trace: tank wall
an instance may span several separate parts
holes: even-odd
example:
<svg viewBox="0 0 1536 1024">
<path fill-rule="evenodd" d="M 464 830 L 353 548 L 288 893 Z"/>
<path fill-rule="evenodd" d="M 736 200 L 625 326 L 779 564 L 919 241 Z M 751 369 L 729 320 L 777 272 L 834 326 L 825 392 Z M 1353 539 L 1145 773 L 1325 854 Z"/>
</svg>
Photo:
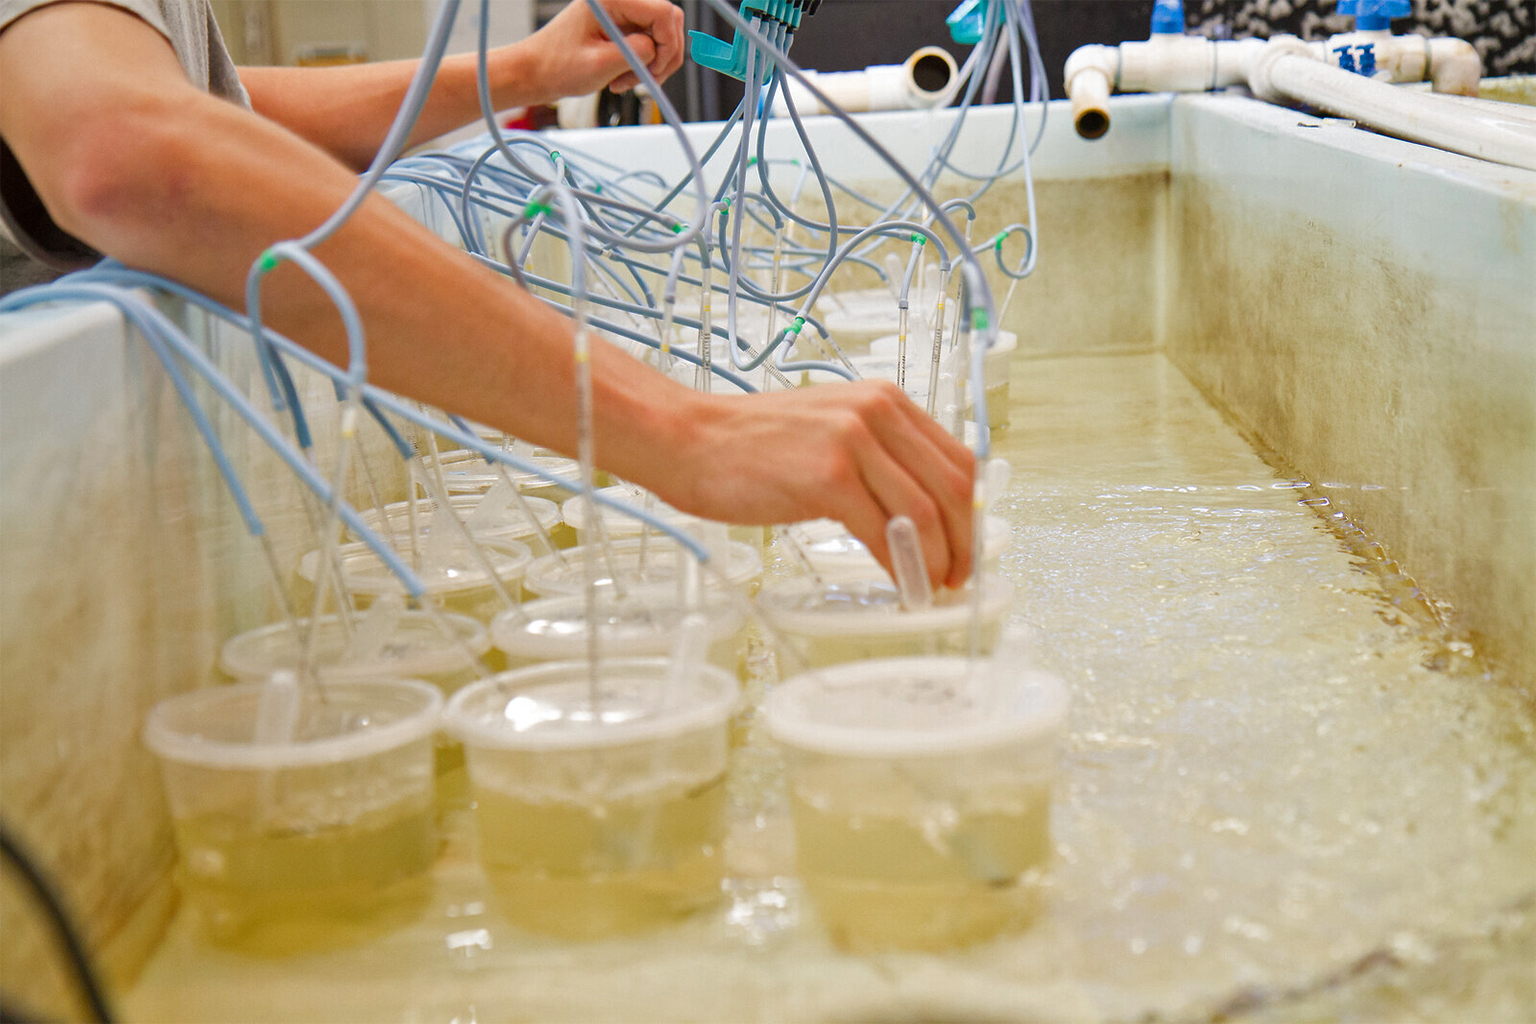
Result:
<svg viewBox="0 0 1536 1024">
<path fill-rule="evenodd" d="M 276 617 L 270 574 L 153 351 L 107 305 L 94 306 L 0 317 L 0 701 L 0 789 L 7 826 L 55 881 L 112 981 L 120 986 L 140 968 L 175 908 L 172 841 L 154 760 L 138 741 L 141 722 L 154 702 L 212 680 L 220 640 Z M 0 981 L 8 995 L 50 1019 L 74 1019 L 72 984 L 58 970 L 59 954 L 36 909 L 5 871 L 0 911 Z M 286 576 L 311 541 L 294 478 L 230 412 L 203 388 L 203 400 L 262 517 Z M 254 396 L 261 387 L 247 337 L 227 328 L 213 331 L 200 314 L 173 309 L 209 355 Z M 404 496 L 403 475 L 392 473 L 379 431 L 368 431 L 370 457 L 389 492 Z M 324 409 L 333 392 L 317 375 L 296 375 L 308 408 Z M 321 466 L 330 465 L 333 438 L 325 432 L 333 416 L 317 421 Z"/>
<path fill-rule="evenodd" d="M 1470 632 L 1522 680 L 1536 679 L 1536 173 L 1471 161 L 1260 104 L 1191 97 L 1176 102 L 1171 116 L 1168 354 L 1204 392 L 1313 485 L 1329 507 L 1365 529 L 1429 595 L 1455 606 L 1454 625 Z"/>
</svg>

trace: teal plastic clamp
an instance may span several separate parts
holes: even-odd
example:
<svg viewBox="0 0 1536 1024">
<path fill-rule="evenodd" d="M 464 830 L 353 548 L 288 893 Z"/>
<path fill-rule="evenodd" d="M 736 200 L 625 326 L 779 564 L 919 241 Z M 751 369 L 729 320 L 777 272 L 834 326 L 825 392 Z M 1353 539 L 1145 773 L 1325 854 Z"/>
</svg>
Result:
<svg viewBox="0 0 1536 1024">
<path fill-rule="evenodd" d="M 989 11 L 989 0 L 965 0 L 956 9 L 947 16 L 946 21 L 951 38 L 956 44 L 967 45 L 975 45 L 981 41 L 985 28 Z"/>
<path fill-rule="evenodd" d="M 730 45 L 703 32 L 690 31 L 690 55 L 697 64 L 745 82 L 747 74 L 748 40 L 738 31 Z M 814 13 L 821 0 L 742 0 L 739 10 L 740 17 L 749 23 L 754 19 L 784 25 L 791 37 L 800 25 L 802 17 Z M 768 65 L 761 70 L 761 82 L 766 83 L 772 75 L 773 64 L 764 62 Z"/>
</svg>

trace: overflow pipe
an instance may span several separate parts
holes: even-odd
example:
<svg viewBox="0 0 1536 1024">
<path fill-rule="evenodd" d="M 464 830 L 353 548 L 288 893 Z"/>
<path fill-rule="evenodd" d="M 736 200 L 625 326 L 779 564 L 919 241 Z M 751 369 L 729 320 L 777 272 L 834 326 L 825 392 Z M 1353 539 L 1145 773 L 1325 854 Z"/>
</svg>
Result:
<svg viewBox="0 0 1536 1024">
<path fill-rule="evenodd" d="M 959 82 L 958 68 L 952 56 L 941 47 L 927 46 L 914 52 L 904 64 L 870 66 L 861 71 L 820 73 L 812 71 L 804 72 L 828 97 L 844 110 L 852 112 L 933 108 L 947 105 L 953 98 Z M 792 79 L 786 79 L 785 84 L 796 110 L 803 115 L 824 114 L 830 112 L 809 90 Z M 774 116 L 788 116 L 789 108 L 781 92 L 774 103 Z"/>
</svg>

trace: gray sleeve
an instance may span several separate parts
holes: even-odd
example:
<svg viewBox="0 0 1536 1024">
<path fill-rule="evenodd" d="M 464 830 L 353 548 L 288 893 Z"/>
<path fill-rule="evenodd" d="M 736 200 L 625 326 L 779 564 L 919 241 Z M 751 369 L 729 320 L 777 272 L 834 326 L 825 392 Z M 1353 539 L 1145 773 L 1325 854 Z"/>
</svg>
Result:
<svg viewBox="0 0 1536 1024">
<path fill-rule="evenodd" d="M 249 108 L 249 101 L 222 40 L 208 0 L 94 0 L 136 15 L 167 39 L 193 86 Z M 51 218 L 10 148 L 0 138 L 0 234 L 9 236 L 24 253 L 56 269 L 75 269 L 92 264 L 101 254 L 61 229 Z M 25 14 L 60 0 L 0 0 L 0 33 Z"/>
</svg>

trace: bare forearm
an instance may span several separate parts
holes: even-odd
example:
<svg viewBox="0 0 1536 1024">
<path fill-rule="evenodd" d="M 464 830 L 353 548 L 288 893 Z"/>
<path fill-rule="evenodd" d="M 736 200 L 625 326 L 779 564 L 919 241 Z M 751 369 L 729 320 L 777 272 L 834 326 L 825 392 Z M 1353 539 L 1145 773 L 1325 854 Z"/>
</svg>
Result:
<svg viewBox="0 0 1536 1024">
<path fill-rule="evenodd" d="M 314 251 L 352 295 L 366 327 L 371 382 L 566 452 L 575 451 L 574 382 L 570 320 L 450 247 L 381 198 L 372 197 L 336 235 Z M 199 116 L 175 123 L 153 109 L 121 126 L 122 140 L 100 140 L 121 158 L 119 167 L 145 167 L 142 177 L 120 177 L 91 202 L 55 201 L 62 226 L 127 263 L 188 284 L 238 309 L 243 309 L 247 268 L 272 242 L 310 232 L 349 194 L 357 180 L 315 148 L 231 105 L 194 93 L 167 99 L 169 105 L 200 104 Z M 658 453 L 673 446 L 694 395 L 606 345 L 594 342 L 598 458 L 607 468 L 668 489 L 650 472 Z M 270 275 L 262 290 L 264 321 L 341 366 L 347 362 L 345 334 L 329 300 L 297 269 L 286 264 Z"/>
<path fill-rule="evenodd" d="M 407 60 L 326 68 L 244 67 L 239 70 L 255 110 L 318 145 L 354 170 L 366 166 L 379 148 L 407 92 L 418 62 Z M 478 57 L 474 53 L 445 57 L 408 143 L 415 145 L 467 124 L 481 115 L 477 91 Z M 488 52 L 487 65 L 493 110 L 502 110 L 546 99 L 532 87 L 531 75 L 523 68 L 522 50 L 514 46 Z"/>
</svg>

